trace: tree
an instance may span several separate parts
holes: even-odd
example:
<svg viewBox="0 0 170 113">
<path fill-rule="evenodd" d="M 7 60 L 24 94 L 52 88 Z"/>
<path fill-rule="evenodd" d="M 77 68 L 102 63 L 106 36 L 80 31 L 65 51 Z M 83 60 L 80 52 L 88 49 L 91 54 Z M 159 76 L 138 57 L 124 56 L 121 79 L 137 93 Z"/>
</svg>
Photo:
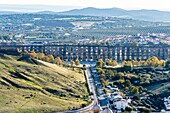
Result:
<svg viewBox="0 0 170 113">
<path fill-rule="evenodd" d="M 114 85 L 116 85 L 120 87 L 124 87 L 124 82 L 126 82 L 122 79 L 118 79 L 120 80 L 116 80 L 114 83 Z"/>
<path fill-rule="evenodd" d="M 42 61 L 43 60 L 47 62 L 49 62 L 49 58 L 50 57 L 47 56 L 43 57 Z"/>
<path fill-rule="evenodd" d="M 70 62 L 71 67 L 73 67 L 75 63 L 72 59 Z"/>
<path fill-rule="evenodd" d="M 33 49 L 31 52 L 30 50 L 30 54 L 32 58 L 35 58 L 37 55 Z"/>
<path fill-rule="evenodd" d="M 141 86 L 139 86 L 138 89 L 140 93 L 143 91 L 143 87 Z"/>
<path fill-rule="evenodd" d="M 141 74 L 140 77 L 140 84 L 149 84 L 150 82 L 150 75 L 148 74 Z"/>
<path fill-rule="evenodd" d="M 131 113 L 132 109 L 132 107 L 128 106 L 125 108 L 125 111 L 129 112 L 130 113 Z"/>
<path fill-rule="evenodd" d="M 124 75 L 124 73 L 120 72 L 116 74 L 120 75 L 119 76 L 123 77 Z"/>
<path fill-rule="evenodd" d="M 170 60 L 168 60 L 167 62 L 166 60 L 165 67 L 166 68 L 170 68 Z"/>
<path fill-rule="evenodd" d="M 113 66 L 117 66 L 118 64 L 116 60 L 113 60 L 111 64 Z"/>
<path fill-rule="evenodd" d="M 132 89 L 131 92 L 136 95 L 138 95 L 139 94 L 138 87 L 133 86 L 131 89 Z"/>
<path fill-rule="evenodd" d="M 105 74 L 105 73 L 102 68 L 97 68 L 97 71 L 99 75 Z"/>
<path fill-rule="evenodd" d="M 124 71 L 131 71 L 132 69 L 132 62 L 128 61 L 129 62 L 124 61 L 122 64 Z"/>
<path fill-rule="evenodd" d="M 141 66 L 144 66 L 145 61 L 144 60 L 140 60 L 139 62 Z"/>
<path fill-rule="evenodd" d="M 123 79 L 124 74 L 121 72 L 117 73 L 117 71 L 113 77 L 112 75 L 112 80 L 116 80 Z"/>
<path fill-rule="evenodd" d="M 41 60 L 45 57 L 45 54 L 43 53 L 37 53 L 37 58 Z"/>
<path fill-rule="evenodd" d="M 140 66 L 140 60 L 139 62 L 136 60 L 132 60 L 131 62 L 133 67 L 136 66 Z"/>
<path fill-rule="evenodd" d="M 59 65 L 63 64 L 62 59 L 61 61 L 60 57 L 56 57 L 58 58 L 55 58 L 55 62 L 58 66 Z"/>
<path fill-rule="evenodd" d="M 24 50 L 24 54 L 28 54 L 28 51 L 26 50 Z"/>
<path fill-rule="evenodd" d="M 165 65 L 165 61 L 164 60 L 160 60 L 159 62 L 159 66 L 161 66 L 161 67 Z"/>
<path fill-rule="evenodd" d="M 79 66 L 77 65 L 80 65 L 80 61 L 77 59 L 76 58 L 75 65 Z"/>
<path fill-rule="evenodd" d="M 131 83 L 130 80 L 126 80 L 125 83 L 124 81 L 125 87 L 131 87 Z"/>
<path fill-rule="evenodd" d="M 83 68 L 83 70 L 86 70 L 86 65 L 84 63 Z"/>
<path fill-rule="evenodd" d="M 104 63 L 102 59 L 99 59 L 96 64 L 96 67 L 100 67 L 99 68 L 103 67 Z"/>
<path fill-rule="evenodd" d="M 138 108 L 138 110 L 142 113 L 151 113 L 151 109 L 147 108 Z"/>
<path fill-rule="evenodd" d="M 107 72 L 109 75 L 114 76 L 114 72 L 112 70 L 108 70 Z"/>
<path fill-rule="evenodd" d="M 124 65 L 128 62 L 124 61 L 121 63 L 122 68 L 123 66 L 124 68 Z"/>
<path fill-rule="evenodd" d="M 133 46 L 138 46 L 138 42 L 135 41 L 130 44 Z"/>
<path fill-rule="evenodd" d="M 106 59 L 106 64 L 107 66 L 111 66 L 112 63 L 110 59 Z"/>
<path fill-rule="evenodd" d="M 122 85 L 125 81 L 123 79 L 121 79 L 119 80 L 117 81 Z"/>
<path fill-rule="evenodd" d="M 104 87 L 108 85 L 108 81 L 103 78 L 100 79 L 103 86 Z"/>
<path fill-rule="evenodd" d="M 22 51 L 18 48 L 16 49 L 18 53 Z"/>
<path fill-rule="evenodd" d="M 150 58 L 145 62 L 145 66 L 156 67 L 158 67 L 160 62 L 158 58 L 155 56 L 154 56 Z"/>
<path fill-rule="evenodd" d="M 54 62 L 54 56 L 53 55 L 49 55 L 48 58 L 49 58 L 49 62 L 52 63 Z"/>
</svg>

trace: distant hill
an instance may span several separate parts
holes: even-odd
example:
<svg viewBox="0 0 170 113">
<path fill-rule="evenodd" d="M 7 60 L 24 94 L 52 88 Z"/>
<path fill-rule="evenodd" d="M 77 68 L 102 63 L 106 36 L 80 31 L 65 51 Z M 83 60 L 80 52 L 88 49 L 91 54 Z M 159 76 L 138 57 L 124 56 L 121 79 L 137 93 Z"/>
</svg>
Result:
<svg viewBox="0 0 170 113">
<path fill-rule="evenodd" d="M 78 15 L 97 16 L 113 16 L 117 17 L 134 19 L 141 20 L 149 21 L 156 22 L 154 21 L 161 22 L 170 22 L 170 12 L 166 11 L 152 10 L 144 10 L 146 9 L 138 10 L 126 10 L 119 8 L 102 8 L 104 9 L 90 7 L 79 9 L 82 7 L 70 6 L 62 6 L 38 5 L 10 5 L 0 4 L 0 15 L 9 14 L 27 13 L 40 14 L 46 14 L 71 15 Z"/>
<path fill-rule="evenodd" d="M 4 15 L 13 14 L 20 14 L 22 13 L 11 11 L 0 11 L 0 15 Z"/>
<path fill-rule="evenodd" d="M 170 12 L 165 11 L 151 10 L 126 10 L 118 8 L 113 8 L 101 9 L 89 7 L 90 8 L 76 9 L 68 11 L 62 12 L 57 13 L 57 14 L 72 15 L 81 15 L 98 16 L 113 16 L 126 18 L 130 18 L 139 20 L 152 21 L 164 21 L 169 22 L 170 20 Z"/>
<path fill-rule="evenodd" d="M 83 15 L 98 16 L 120 16 L 128 14 L 127 13 L 127 11 L 122 9 L 117 8 L 105 9 L 99 9 L 91 7 L 87 7 L 89 8 L 77 9 L 71 10 L 69 11 L 61 12 L 58 14 L 73 15 Z"/>
<path fill-rule="evenodd" d="M 38 12 L 35 12 L 35 14 L 56 14 L 56 12 L 52 11 L 42 11 Z"/>
</svg>

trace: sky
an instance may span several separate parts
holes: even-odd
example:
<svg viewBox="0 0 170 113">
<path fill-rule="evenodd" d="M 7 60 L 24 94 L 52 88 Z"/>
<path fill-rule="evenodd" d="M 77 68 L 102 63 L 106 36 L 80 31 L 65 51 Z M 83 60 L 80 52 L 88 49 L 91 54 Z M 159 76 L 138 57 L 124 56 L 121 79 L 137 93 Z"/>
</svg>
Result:
<svg viewBox="0 0 170 113">
<path fill-rule="evenodd" d="M 56 5 L 65 6 L 82 7 L 80 8 L 87 7 L 106 8 L 109 8 L 116 7 L 130 10 L 137 9 L 153 9 L 166 11 L 170 11 L 170 0 L 0 0 L 0 4 L 21 4 L 28 5 L 32 4 L 47 5 Z"/>
</svg>

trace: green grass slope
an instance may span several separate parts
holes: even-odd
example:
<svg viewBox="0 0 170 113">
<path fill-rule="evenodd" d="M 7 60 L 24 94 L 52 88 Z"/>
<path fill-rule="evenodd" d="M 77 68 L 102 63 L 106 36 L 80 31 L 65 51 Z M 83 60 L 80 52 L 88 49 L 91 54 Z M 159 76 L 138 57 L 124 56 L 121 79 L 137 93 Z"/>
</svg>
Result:
<svg viewBox="0 0 170 113">
<path fill-rule="evenodd" d="M 47 63 L 42 61 L 37 61 L 39 62 L 43 64 L 44 65 L 38 65 L 25 62 L 21 61 L 17 61 L 17 58 L 13 56 L 4 55 L 0 55 L 0 112 L 4 113 L 5 112 L 10 112 L 14 113 L 19 112 L 43 112 L 60 111 L 67 110 L 75 108 L 80 108 L 83 104 L 87 104 L 88 94 L 87 89 L 85 86 L 85 80 L 83 74 L 79 74 L 62 67 L 60 67 L 54 64 Z"/>
</svg>

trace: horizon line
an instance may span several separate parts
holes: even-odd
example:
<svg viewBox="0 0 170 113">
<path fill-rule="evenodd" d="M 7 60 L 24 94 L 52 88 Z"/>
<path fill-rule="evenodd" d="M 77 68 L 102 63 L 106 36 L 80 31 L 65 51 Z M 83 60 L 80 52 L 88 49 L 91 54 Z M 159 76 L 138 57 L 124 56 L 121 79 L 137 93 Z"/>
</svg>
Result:
<svg viewBox="0 0 170 113">
<path fill-rule="evenodd" d="M 56 7 L 54 6 L 61 7 L 67 7 L 72 9 L 63 10 L 65 9 L 62 10 L 64 11 L 60 11 L 49 9 L 46 10 L 36 9 L 25 11 L 28 12 L 37 12 L 44 11 L 59 12 L 68 11 L 76 9 L 92 8 L 101 9 L 107 9 L 116 8 L 125 10 L 129 11 L 133 10 L 131 11 L 136 10 L 152 10 L 159 11 L 170 12 L 170 9 L 155 9 L 151 8 L 153 9 L 147 8 L 128 8 L 114 7 L 115 6 L 111 7 L 102 7 L 104 8 L 100 7 L 96 7 L 86 6 L 85 7 L 81 6 L 64 5 L 56 5 L 42 4 L 0 4 L 1 5 L 7 5 L 8 8 L 8 5 L 19 6 L 51 6 Z M 19 12 L 23 12 L 19 10 L 17 10 L 17 8 L 13 9 L 12 10 L 10 9 L 7 10 L 5 9 L 3 11 L 9 11 L 14 12 L 18 11 Z M 0 12 L 2 12 L 2 8 L 1 10 L 0 8 Z M 5 6 L 3 7 L 4 9 L 5 7 Z"/>
</svg>

